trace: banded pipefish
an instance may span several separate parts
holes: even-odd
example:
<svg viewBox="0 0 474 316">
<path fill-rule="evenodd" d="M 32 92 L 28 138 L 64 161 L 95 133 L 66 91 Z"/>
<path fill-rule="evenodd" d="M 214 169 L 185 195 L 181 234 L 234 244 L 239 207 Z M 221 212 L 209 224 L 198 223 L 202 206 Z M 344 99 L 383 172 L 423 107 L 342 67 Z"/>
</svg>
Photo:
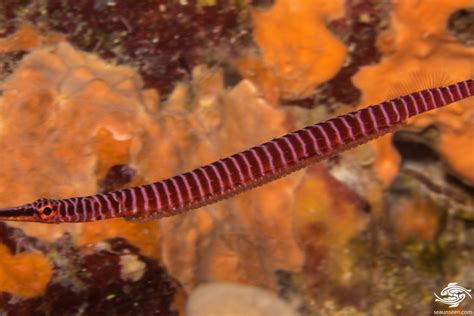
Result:
<svg viewBox="0 0 474 316">
<path fill-rule="evenodd" d="M 159 218 L 178 214 L 216 202 L 281 177 L 315 162 L 390 132 L 409 118 L 470 97 L 474 94 L 474 79 L 469 79 L 451 85 L 423 90 L 399 97 L 321 122 L 296 131 L 183 174 L 154 183 L 96 195 L 68 198 L 59 200 L 42 198 L 31 203 L 16 207 L 0 209 L 0 220 L 25 221 L 46 223 L 87 222 L 119 217 L 130 218 Z"/>
</svg>

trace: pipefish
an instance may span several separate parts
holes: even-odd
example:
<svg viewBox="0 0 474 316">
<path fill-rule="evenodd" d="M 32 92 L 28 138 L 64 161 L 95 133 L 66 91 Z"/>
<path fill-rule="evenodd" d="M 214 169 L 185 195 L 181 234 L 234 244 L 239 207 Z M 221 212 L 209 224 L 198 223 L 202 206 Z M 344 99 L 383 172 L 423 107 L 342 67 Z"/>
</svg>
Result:
<svg viewBox="0 0 474 316">
<path fill-rule="evenodd" d="M 336 117 L 304 128 L 193 170 L 158 182 L 95 195 L 62 199 L 50 199 L 42 198 L 22 206 L 0 209 L 0 220 L 39 222 L 44 223 L 87 222 L 119 217 L 130 219 L 158 218 L 175 215 L 219 201 L 286 175 L 310 164 L 371 140 L 392 131 L 410 117 L 471 97 L 474 93 L 474 79 L 469 79 L 451 85 L 423 90 L 409 94 Z"/>
</svg>

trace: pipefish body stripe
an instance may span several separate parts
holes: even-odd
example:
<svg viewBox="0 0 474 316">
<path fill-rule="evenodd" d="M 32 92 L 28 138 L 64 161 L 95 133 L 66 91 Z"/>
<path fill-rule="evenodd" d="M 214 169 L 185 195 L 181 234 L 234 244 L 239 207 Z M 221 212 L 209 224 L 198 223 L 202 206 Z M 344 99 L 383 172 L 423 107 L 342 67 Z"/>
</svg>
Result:
<svg viewBox="0 0 474 316">
<path fill-rule="evenodd" d="M 390 132 L 410 117 L 471 97 L 474 93 L 474 80 L 470 79 L 450 85 L 416 92 L 345 114 L 329 120 L 306 127 L 270 141 L 177 176 L 154 183 L 96 195 L 56 200 L 43 198 L 31 203 L 17 207 L 0 209 L 0 220 L 29 221 L 46 223 L 83 222 L 102 220 L 115 217 L 134 218 L 158 218 L 170 216 L 213 203 L 278 178 L 327 157 Z"/>
</svg>

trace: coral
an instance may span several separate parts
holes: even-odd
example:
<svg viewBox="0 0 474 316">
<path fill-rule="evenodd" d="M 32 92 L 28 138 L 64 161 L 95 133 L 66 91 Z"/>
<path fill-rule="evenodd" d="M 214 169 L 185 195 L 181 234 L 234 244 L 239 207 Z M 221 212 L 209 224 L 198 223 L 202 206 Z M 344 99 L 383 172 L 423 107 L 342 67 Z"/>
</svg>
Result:
<svg viewBox="0 0 474 316">
<path fill-rule="evenodd" d="M 60 41 L 64 40 L 64 36 L 58 33 L 52 32 L 45 34 L 39 31 L 31 25 L 27 23 L 21 23 L 15 33 L 9 35 L 8 37 L 0 38 L 0 80 L 2 81 L 16 69 L 19 61 L 26 52 L 35 48 L 60 42 Z M 2 25 L 1 18 L 1 3 L 0 6 L 0 25 Z M 7 28 L 5 26 L 4 32 Z"/>
<path fill-rule="evenodd" d="M 10 293 L 23 298 L 27 298 L 41 295 L 44 291 L 52 275 L 52 269 L 47 259 L 42 254 L 33 252 L 27 253 L 23 253 L 16 255 L 11 255 L 8 249 L 2 244 L 0 244 L 0 292 L 8 291 Z"/>
<path fill-rule="evenodd" d="M 37 51 L 25 58 L 15 74 L 3 86 L 4 94 L 0 102 L 2 136 L 0 141 L 11 159 L 3 161 L 0 167 L 0 178 L 3 183 L 12 183 L 9 189 L 17 191 L 18 195 L 14 196 L 3 188 L 0 194 L 3 205 L 13 204 L 43 196 L 57 196 L 82 195 L 97 192 L 99 177 L 104 176 L 109 168 L 116 164 L 129 162 L 128 142 L 131 148 L 134 144 L 132 135 L 141 134 L 140 130 L 123 123 L 143 116 L 145 121 L 151 121 L 150 117 L 145 115 L 145 98 L 153 103 L 157 98 L 151 98 L 149 93 L 136 90 L 143 83 L 131 69 L 124 67 L 113 68 L 94 57 L 76 52 L 70 45 L 62 44 L 56 48 Z M 34 231 L 34 236 L 41 236 L 48 240 L 54 240 L 67 231 L 82 236 L 78 239 L 83 242 L 94 240 L 97 231 L 95 226 L 67 226 L 49 228 L 26 224 L 21 227 L 26 231 Z M 150 228 L 153 236 L 159 233 L 157 225 L 138 225 L 131 223 L 119 223 L 119 231 L 127 236 L 127 231 L 140 240 L 149 240 Z M 117 230 L 112 229 L 112 221 L 108 229 L 100 229 L 103 238 L 117 236 Z M 24 140 L 29 138 L 41 140 L 36 146 Z M 159 251 L 144 247 L 144 251 L 148 254 Z M 18 121 L 22 121 L 22 128 L 18 128 Z M 65 133 L 57 133 L 58 129 L 64 129 Z M 35 168 L 40 161 L 43 168 Z M 104 121 L 96 119 L 103 116 Z M 20 87 L 27 81 L 27 86 Z M 18 94 L 20 88 L 24 93 Z M 29 179 L 23 178 L 27 173 Z"/>
<path fill-rule="evenodd" d="M 185 215 L 162 220 L 163 258 L 173 275 L 179 275 L 186 287 L 208 280 L 221 280 L 245 282 L 274 287 L 273 271 L 278 268 L 294 270 L 300 266 L 303 258 L 294 238 L 290 221 L 293 190 L 302 174 L 298 173 L 212 206 L 191 212 Z M 195 121 L 190 126 L 196 126 L 202 135 L 209 135 L 202 142 L 198 140 L 189 148 L 194 154 L 188 155 L 181 153 L 186 159 L 180 160 L 183 166 L 175 170 L 183 171 L 197 165 L 228 155 L 286 132 L 285 113 L 281 110 L 272 107 L 259 98 L 257 92 L 249 82 L 244 81 L 224 94 L 222 90 L 222 72 L 213 73 L 198 67 L 193 74 L 194 79 L 193 90 L 196 96 L 192 99 L 189 91 L 175 91 L 168 105 L 169 108 L 181 108 L 186 104 L 193 104 Z M 186 146 L 187 142 L 179 128 L 175 133 L 170 122 L 163 131 L 169 131 L 169 139 L 177 140 L 177 146 Z M 153 155 L 147 155 L 146 159 L 152 166 Z"/>
<path fill-rule="evenodd" d="M 316 165 L 308 168 L 308 172 L 295 193 L 295 225 L 300 244 L 305 253 L 304 271 L 306 279 L 305 284 L 319 287 L 326 283 L 330 286 L 343 286 L 352 285 L 358 281 L 353 271 L 357 269 L 357 260 L 358 254 L 349 254 L 347 250 L 352 248 L 351 241 L 367 228 L 368 216 L 364 211 L 365 203 L 362 199 L 343 183 L 335 179 L 329 174 L 328 170 L 321 165 Z M 340 290 L 333 294 L 332 299 L 340 296 Z"/>
<path fill-rule="evenodd" d="M 441 74 L 448 75 L 451 81 L 461 80 L 474 75 L 472 64 L 474 49 L 466 47 L 446 31 L 446 24 L 450 14 L 457 10 L 470 5 L 470 0 L 444 1 L 421 1 L 414 5 L 412 1 L 396 1 L 390 17 L 390 28 L 379 37 L 378 47 L 384 53 L 380 63 L 362 68 L 353 78 L 355 85 L 361 89 L 363 94 L 361 107 L 379 102 L 407 92 L 406 86 L 415 91 L 425 85 L 426 78 L 433 78 L 436 84 L 445 84 L 436 79 Z M 468 183 L 474 183 L 474 161 L 468 152 L 471 145 L 472 130 L 470 120 L 473 114 L 472 100 L 467 100 L 455 105 L 415 118 L 409 122 L 410 126 L 420 129 L 435 124 L 442 132 L 436 148 L 454 173 Z M 390 184 L 398 172 L 400 157 L 391 145 L 391 136 L 387 136 L 373 142 L 377 158 L 376 167 L 379 177 L 385 185 Z M 445 73 L 446 65 L 449 65 L 449 73 Z M 422 16 L 424 23 L 417 23 Z"/>
<path fill-rule="evenodd" d="M 449 117 L 446 113 L 447 120 L 440 117 L 433 118 L 433 122 L 441 126 L 442 134 L 439 143 L 436 148 L 442 157 L 446 162 L 452 173 L 469 185 L 474 185 L 474 163 L 472 143 L 474 132 L 474 127 L 471 121 L 474 111 L 468 101 L 463 103 L 464 112 L 460 113 L 455 113 L 450 121 Z M 422 120 L 415 122 L 416 126 L 426 126 Z"/>
<path fill-rule="evenodd" d="M 90 194 L 98 191 L 101 180 L 113 166 L 126 164 L 132 166 L 137 172 L 130 185 L 152 182 L 196 167 L 286 132 L 285 113 L 268 105 L 259 98 L 257 92 L 249 82 L 244 81 L 229 91 L 224 91 L 222 71 L 209 71 L 202 67 L 194 69 L 192 86 L 178 85 L 166 104 L 158 106 L 156 96 L 142 88 L 142 82 L 129 67 L 112 67 L 95 57 L 75 50 L 69 45 L 63 43 L 56 47 L 36 51 L 24 58 L 17 70 L 4 85 L 4 94 L 0 102 L 2 134 L 0 141 L 8 157 L 0 167 L 1 183 L 12 183 L 8 190 L 15 190 L 16 196 L 5 190 L 0 191 L 2 206 L 22 203 L 42 196 L 59 197 Z M 287 221 L 291 214 L 292 190 L 297 184 L 301 174 L 296 174 L 264 187 L 241 195 L 231 200 L 178 217 L 143 223 L 126 221 L 119 219 L 81 225 L 63 225 L 48 227 L 32 223 L 14 225 L 44 241 L 54 241 L 67 231 L 86 253 L 88 245 L 119 236 L 125 238 L 139 247 L 143 254 L 163 261 L 173 275 L 188 286 L 207 279 L 220 279 L 253 282 L 270 287 L 274 287 L 273 270 L 277 268 L 298 269 L 302 262 L 302 256 L 293 236 L 291 222 Z M 17 128 L 21 119 L 22 129 Z"/>
<path fill-rule="evenodd" d="M 64 40 L 64 36 L 58 33 L 54 33 L 43 35 L 36 29 L 32 26 L 28 24 L 24 23 L 19 26 L 15 33 L 5 38 L 0 38 L 0 53 L 3 53 L 15 51 L 26 51 L 35 48 L 50 44 L 57 43 Z"/>
<path fill-rule="evenodd" d="M 161 248 L 158 242 L 160 233 L 160 224 L 154 221 L 151 221 L 143 223 L 129 222 L 119 219 L 115 219 L 104 222 L 96 222 L 85 225 L 78 230 L 77 239 L 77 244 L 84 247 L 98 243 L 104 240 L 116 237 L 121 237 L 127 240 L 131 243 L 140 247 L 141 253 L 149 257 L 159 259 L 161 256 Z"/>
<path fill-rule="evenodd" d="M 433 202 L 428 199 L 420 197 L 409 199 L 400 199 L 397 204 L 392 207 L 395 208 L 394 223 L 395 233 L 398 239 L 402 240 L 413 239 L 420 241 L 431 241 L 435 236 L 440 215 L 440 213 Z"/>
<path fill-rule="evenodd" d="M 376 40 L 378 36 L 387 26 L 387 17 L 391 8 L 390 2 L 386 1 L 371 0 L 363 1 L 355 1 L 349 0 L 344 3 L 344 16 L 336 19 L 332 19 L 325 21 L 326 26 L 337 37 L 343 40 L 344 44 L 348 48 L 346 57 L 343 65 L 336 75 L 329 80 L 319 84 L 311 95 L 302 99 L 291 100 L 285 99 L 284 103 L 307 108 L 329 106 L 339 106 L 343 104 L 353 106 L 357 105 L 360 101 L 361 91 L 355 87 L 351 79 L 354 74 L 357 73 L 362 66 L 377 63 L 380 59 L 381 53 L 376 46 Z"/>
<path fill-rule="evenodd" d="M 322 1 L 304 0 L 300 1 L 280 0 L 267 10 L 254 10 L 252 14 L 254 25 L 253 35 L 255 40 L 262 52 L 261 66 L 256 63 L 246 63 L 239 68 L 243 76 L 255 80 L 258 86 L 265 86 L 265 79 L 272 76 L 265 73 L 272 72 L 276 78 L 278 93 L 283 99 L 295 99 L 305 97 L 312 93 L 316 85 L 328 80 L 336 74 L 342 66 L 346 55 L 346 47 L 328 29 L 325 23 L 326 19 L 335 18 L 342 14 L 342 1 Z"/>
<path fill-rule="evenodd" d="M 277 105 L 280 98 L 280 91 L 278 83 L 279 80 L 277 74 L 268 66 L 263 63 L 259 56 L 251 52 L 247 52 L 235 62 L 235 66 L 243 76 L 251 81 L 258 86 L 258 89 L 269 104 Z"/>
</svg>

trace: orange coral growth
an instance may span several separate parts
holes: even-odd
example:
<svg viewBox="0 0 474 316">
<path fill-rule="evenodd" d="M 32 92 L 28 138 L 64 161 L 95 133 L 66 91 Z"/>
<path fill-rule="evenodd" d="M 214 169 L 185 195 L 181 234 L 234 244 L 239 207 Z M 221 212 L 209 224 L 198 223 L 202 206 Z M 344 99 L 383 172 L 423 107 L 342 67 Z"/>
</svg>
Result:
<svg viewBox="0 0 474 316">
<path fill-rule="evenodd" d="M 98 156 L 97 175 L 100 180 L 105 177 L 107 172 L 112 166 L 121 164 L 129 161 L 130 143 L 130 139 L 121 140 L 115 138 L 113 134 L 107 129 L 98 129 L 96 136 L 95 150 Z"/>
<path fill-rule="evenodd" d="M 397 236 L 400 240 L 406 240 L 409 238 L 414 238 L 418 240 L 431 241 L 435 234 L 438 227 L 439 216 L 436 210 L 434 203 L 420 197 L 418 197 L 412 200 L 405 199 L 399 200 L 397 204 L 394 206 L 396 215 L 394 223 L 394 229 Z"/>
<path fill-rule="evenodd" d="M 349 282 L 343 275 L 351 275 L 351 270 L 356 269 L 353 255 L 348 255 L 346 250 L 351 239 L 366 227 L 368 217 L 362 210 L 362 205 L 359 197 L 342 183 L 334 179 L 322 165 L 310 166 L 303 182 L 295 193 L 295 223 L 302 246 L 305 250 L 306 256 L 306 269 L 309 276 L 319 278 L 322 270 L 327 271 L 342 283 Z"/>
<path fill-rule="evenodd" d="M 241 66 L 241 71 L 244 77 L 248 77 L 257 81 L 259 86 L 265 86 L 264 80 L 270 76 L 266 73 L 270 70 L 274 73 L 281 96 L 286 99 L 302 98 L 311 94 L 316 86 L 334 76 L 341 68 L 346 56 L 346 47 L 328 30 L 325 20 L 341 16 L 343 8 L 342 1 L 324 1 L 305 0 L 301 1 L 279 0 L 267 11 L 253 10 L 254 38 L 262 51 L 262 62 L 265 66 L 253 66 L 249 63 L 250 69 L 244 70 Z"/>
<path fill-rule="evenodd" d="M 2 133 L 0 138 L 6 157 L 0 166 L 0 183 L 14 183 L 15 196 L 6 191 L 0 191 L 2 206 L 19 204 L 41 197 L 65 197 L 97 193 L 100 178 L 112 164 L 128 164 L 137 171 L 133 184 L 151 182 L 177 174 L 233 153 L 287 132 L 285 113 L 264 102 L 254 87 L 246 80 L 229 90 L 225 90 L 221 71 L 210 71 L 201 66 L 194 70 L 192 84 L 179 84 L 166 103 L 158 109 L 156 94 L 142 89 L 142 83 L 134 71 L 126 67 L 113 67 L 90 55 L 75 50 L 65 43 L 54 48 L 39 50 L 24 58 L 18 69 L 4 84 L 4 93 L 0 103 Z M 126 222 L 120 219 L 95 223 L 46 226 L 32 223 L 20 224 L 27 234 L 52 241 L 68 231 L 76 243 L 83 246 L 113 237 L 123 237 L 139 247 L 143 253 L 162 260 L 172 274 L 189 287 L 202 280 L 232 280 L 274 286 L 274 269 L 296 270 L 301 266 L 303 257 L 293 235 L 292 224 L 287 219 L 291 217 L 292 193 L 301 174 L 296 174 L 256 190 L 252 191 L 225 202 L 172 218 L 142 223 Z M 18 128 L 18 122 L 22 122 L 22 128 Z"/>
<path fill-rule="evenodd" d="M 468 108 L 462 116 L 458 117 L 457 122 L 461 121 L 464 123 L 462 127 L 458 128 L 448 128 L 443 130 L 440 143 L 438 147 L 438 151 L 441 155 L 446 160 L 451 171 L 470 185 L 474 185 L 474 146 L 473 142 L 474 136 L 474 126 L 470 118 L 474 117 L 474 109 L 472 109 L 472 104 L 465 107 Z M 457 150 L 453 150 L 454 147 Z"/>
<path fill-rule="evenodd" d="M 243 77 L 247 78 L 253 82 L 258 86 L 258 90 L 261 92 L 265 99 L 268 103 L 274 105 L 278 104 L 280 96 L 280 91 L 278 87 L 278 79 L 276 73 L 269 67 L 263 64 L 260 58 L 249 53 L 245 54 L 247 55 L 242 56 L 236 61 L 235 65 L 239 70 Z"/>
<path fill-rule="evenodd" d="M 4 245 L 0 243 L 0 292 L 8 292 L 14 295 L 25 298 L 37 296 L 41 295 L 44 291 L 52 275 L 52 269 L 47 259 L 42 255 L 38 253 L 22 253 L 12 256 Z"/>
<path fill-rule="evenodd" d="M 179 276 L 186 286 L 209 280 L 222 280 L 244 282 L 274 287 L 274 270 L 278 268 L 296 270 L 301 264 L 303 258 L 293 236 L 290 219 L 293 197 L 292 190 L 297 184 L 298 174 L 291 176 L 217 204 L 179 216 L 162 220 L 163 259 L 173 275 Z M 201 67 L 194 72 L 193 91 L 200 91 L 191 103 L 198 105 L 193 111 L 200 124 L 192 124 L 210 132 L 204 141 L 195 143 L 192 147 L 193 155 L 187 155 L 184 169 L 225 156 L 286 132 L 284 112 L 273 107 L 262 101 L 254 87 L 245 80 L 223 95 L 220 74 L 213 75 Z M 169 106 L 175 109 L 180 102 L 175 93 Z M 190 98 L 189 92 L 183 91 L 180 96 L 184 101 Z M 208 82 L 213 76 L 218 84 Z M 186 140 L 180 140 L 179 144 L 186 144 Z M 172 139 L 180 139 L 173 134 Z M 173 131 L 170 125 L 166 130 Z"/>
<path fill-rule="evenodd" d="M 8 190 L 0 191 L 2 206 L 18 204 L 43 196 L 60 197 L 91 194 L 97 192 L 97 184 L 112 165 L 130 163 L 130 156 L 139 146 L 139 140 L 134 135 L 147 134 L 135 126 L 147 125 L 151 118 L 146 116 L 146 107 L 157 100 L 152 94 L 141 90 L 141 82 L 135 72 L 125 67 L 111 67 L 93 56 L 78 52 L 68 45 L 62 44 L 56 48 L 39 50 L 24 58 L 18 70 L 3 86 L 4 94 L 0 101 L 0 124 L 2 131 L 0 141 L 9 159 L 3 159 L 0 165 L 0 183 L 11 183 Z M 157 225 L 140 225 L 118 221 L 109 221 L 106 229 L 100 225 L 74 225 L 46 226 L 29 223 L 22 224 L 21 228 L 33 236 L 52 241 L 58 238 L 66 231 L 79 238 L 81 244 L 119 236 L 130 237 L 147 254 L 157 255 L 160 247 L 150 246 L 150 242 L 159 232 Z M 9 193 L 15 189 L 15 196 Z M 23 122 L 19 129 L 18 122 Z"/>
<path fill-rule="evenodd" d="M 420 1 L 415 3 L 409 0 L 395 2 L 391 17 L 391 28 L 379 36 L 379 49 L 385 53 L 380 63 L 376 65 L 364 67 L 353 79 L 354 83 L 362 90 L 363 94 L 362 106 L 379 102 L 403 93 L 410 92 L 400 87 L 411 87 L 415 90 L 419 89 L 419 78 L 431 78 L 435 77 L 449 66 L 449 78 L 454 81 L 465 79 L 474 76 L 474 70 L 472 63 L 474 56 L 474 49 L 464 46 L 446 31 L 446 23 L 450 14 L 457 10 L 470 5 L 470 0 L 442 1 Z M 451 105 L 445 109 L 422 115 L 410 121 L 409 125 L 421 128 L 434 124 L 441 128 L 442 136 L 438 148 L 444 159 L 460 177 L 467 182 L 474 183 L 474 159 L 468 157 L 473 155 L 462 155 L 461 153 L 472 146 L 472 135 L 466 137 L 462 136 L 472 133 L 469 127 L 473 111 L 471 100 L 467 100 L 456 105 Z M 375 149 L 377 158 L 376 167 L 379 177 L 385 185 L 389 185 L 398 171 L 399 157 L 391 144 L 391 135 L 372 142 Z M 454 142 L 460 146 L 453 146 Z M 419 23 L 421 18 L 424 23 Z"/>
<path fill-rule="evenodd" d="M 13 34 L 6 38 L 0 38 L 0 53 L 4 53 L 8 52 L 29 50 L 47 44 L 57 43 L 64 40 L 64 36 L 58 33 L 52 33 L 47 35 L 43 35 L 30 25 L 28 24 L 21 24 L 17 31 Z"/>
<path fill-rule="evenodd" d="M 126 239 L 131 243 L 138 246 L 141 252 L 146 256 L 158 259 L 161 257 L 161 252 L 160 245 L 158 241 L 160 235 L 159 222 L 155 221 L 148 221 L 143 223 L 137 222 L 128 222 L 121 219 L 113 219 L 108 221 L 94 222 L 83 226 L 83 230 L 79 233 L 77 243 L 81 246 L 85 247 L 92 244 L 95 244 L 107 239 L 119 237 Z"/>
</svg>

